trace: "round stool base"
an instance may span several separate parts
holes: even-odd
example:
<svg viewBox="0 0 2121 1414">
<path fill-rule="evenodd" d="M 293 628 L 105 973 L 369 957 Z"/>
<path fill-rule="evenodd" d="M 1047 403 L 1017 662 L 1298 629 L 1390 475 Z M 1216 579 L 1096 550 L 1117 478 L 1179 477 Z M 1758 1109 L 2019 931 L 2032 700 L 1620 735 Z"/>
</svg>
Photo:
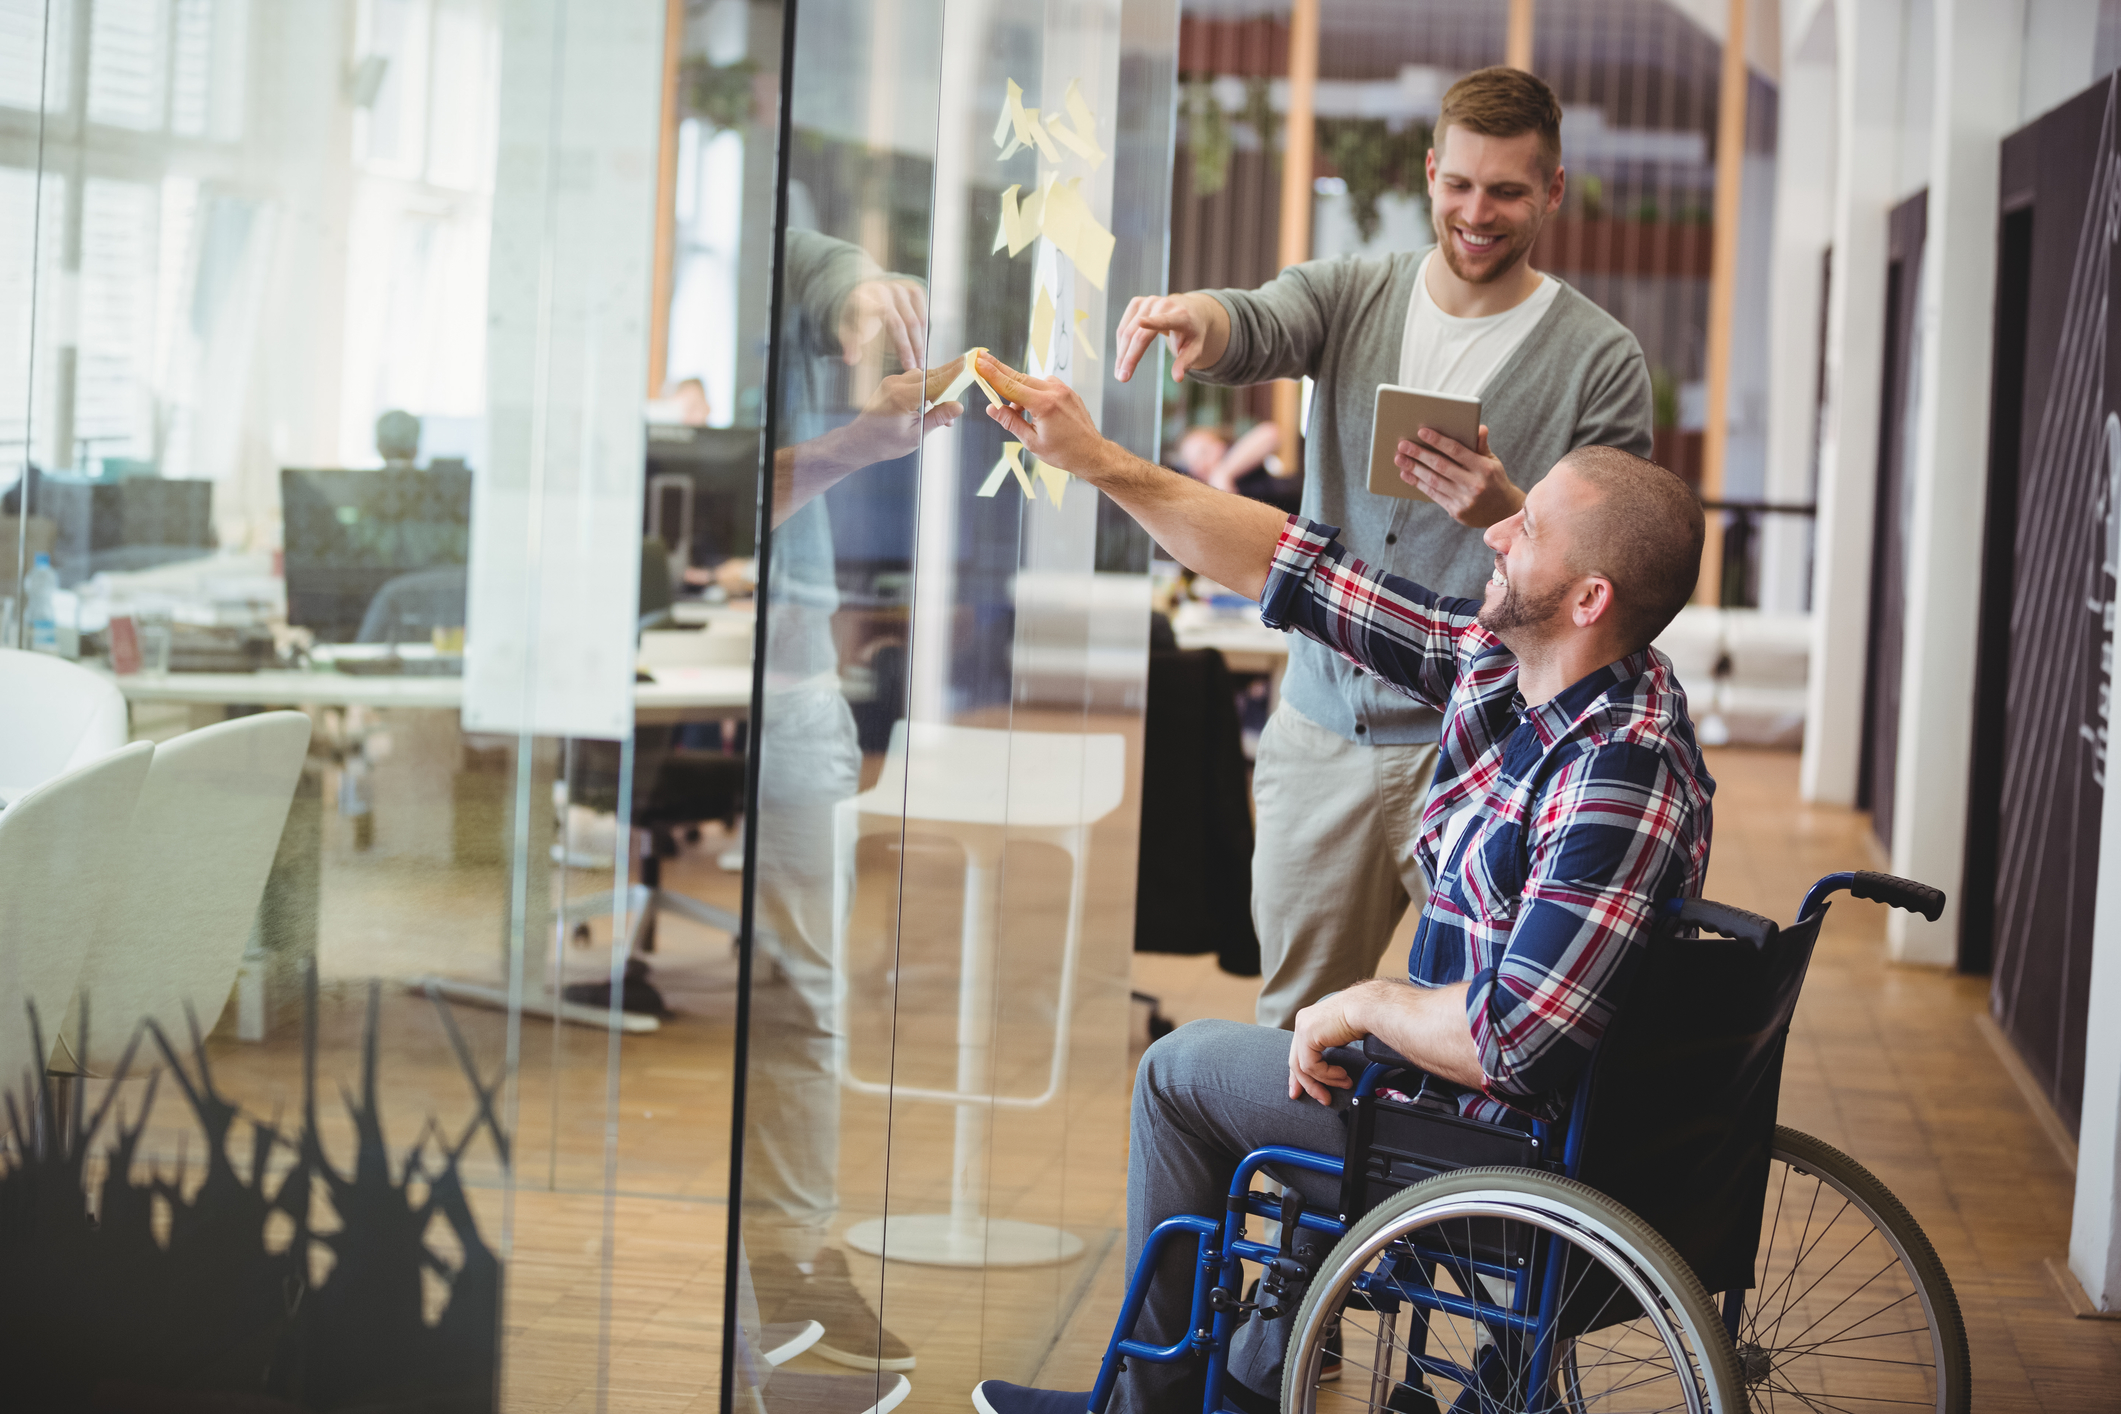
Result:
<svg viewBox="0 0 2121 1414">
<path fill-rule="evenodd" d="M 1080 1256 L 1085 1246 L 1077 1236 L 1055 1227 L 1002 1219 L 986 1219 L 959 1230 L 948 1214 L 913 1214 L 860 1222 L 846 1229 L 842 1239 L 849 1248 L 871 1255 L 918 1264 L 965 1268 L 1042 1266 L 1065 1262 Z"/>
</svg>

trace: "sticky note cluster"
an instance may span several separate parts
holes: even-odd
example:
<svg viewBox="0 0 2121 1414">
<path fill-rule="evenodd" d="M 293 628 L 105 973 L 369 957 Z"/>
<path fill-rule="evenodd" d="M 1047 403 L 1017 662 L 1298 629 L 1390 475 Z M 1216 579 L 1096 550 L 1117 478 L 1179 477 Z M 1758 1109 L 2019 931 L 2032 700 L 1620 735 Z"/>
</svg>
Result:
<svg viewBox="0 0 2121 1414">
<path fill-rule="evenodd" d="M 1095 217 L 1080 191 L 1080 176 L 1061 180 L 1057 171 L 1048 173 L 1027 195 L 1021 183 L 1010 187 L 1000 197 L 1000 218 L 993 250 L 1015 256 L 1043 234 L 1097 289 L 1104 290 L 1115 238 Z M 993 135 L 1003 160 L 1029 147 L 1057 168 L 1061 163 L 1063 147 L 1095 172 L 1107 156 L 1096 140 L 1096 116 L 1082 94 L 1079 80 L 1070 80 L 1064 99 L 1064 112 L 1043 116 L 1040 108 L 1025 106 L 1023 89 L 1013 79 L 1007 81 L 1007 96 Z"/>
<path fill-rule="evenodd" d="M 1011 441 L 1003 444 L 1002 454 L 977 493 L 980 497 L 994 497 L 1012 472 L 1027 499 L 1036 499 L 1032 481 L 1034 475 L 1055 506 L 1061 505 L 1069 474 L 1032 455 L 1028 471 L 1025 465 L 1023 444 Z"/>
<path fill-rule="evenodd" d="M 992 249 L 1015 255 L 1042 235 L 1069 258 L 1086 280 L 1099 289 L 1104 289 L 1116 238 L 1098 222 L 1080 192 L 1080 178 L 1059 179 L 1055 173 L 1037 189 L 1019 199 L 1021 184 L 1008 187 L 1000 197 L 1000 222 Z"/>
</svg>

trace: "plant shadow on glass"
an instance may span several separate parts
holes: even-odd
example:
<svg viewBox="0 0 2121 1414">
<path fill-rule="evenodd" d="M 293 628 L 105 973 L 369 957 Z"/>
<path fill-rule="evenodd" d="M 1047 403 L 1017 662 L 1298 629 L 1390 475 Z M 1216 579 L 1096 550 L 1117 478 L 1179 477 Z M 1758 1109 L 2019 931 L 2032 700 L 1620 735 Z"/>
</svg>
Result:
<svg viewBox="0 0 2121 1414">
<path fill-rule="evenodd" d="M 493 1108 L 500 1083 L 484 1084 L 446 1004 L 434 1002 L 477 1103 L 474 1119 L 451 1141 L 431 1118 L 394 1173 L 377 1095 L 378 988 L 368 990 L 359 1099 L 340 1086 L 357 1141 L 352 1170 L 343 1173 L 325 1152 L 316 1116 L 316 979 L 311 971 L 305 1012 L 303 1117 L 297 1134 L 246 1116 L 216 1091 L 195 1017 L 189 1066 L 152 1019 L 138 1028 L 92 1114 L 79 1087 L 34 1075 L 6 1099 L 8 1129 L 0 1173 L 0 1365 L 9 1370 L 10 1409 L 165 1411 L 389 1410 L 486 1411 L 496 1407 L 501 1262 L 480 1237 L 459 1171 L 460 1159 L 484 1129 L 506 1170 L 510 1147 Z M 113 1108 L 144 1040 L 152 1039 L 204 1139 L 206 1174 L 193 1185 L 181 1143 L 172 1176 L 139 1149 L 165 1070 L 149 1072 L 132 1122 Z M 462 1258 L 453 1265 L 426 1240 L 437 1215 L 453 1234 Z M 448 1299 L 432 1322 L 423 1311 L 423 1272 L 445 1284 Z M 96 1203 L 90 1204 L 91 1152 L 104 1140 Z M 321 1199 L 338 1224 L 327 1231 L 315 1226 Z M 29 1013 L 40 1056 L 44 1038 L 32 1003 Z M 330 1270 L 318 1280 L 312 1257 L 326 1255 Z M 269 1226 L 292 1237 L 271 1242 Z"/>
</svg>

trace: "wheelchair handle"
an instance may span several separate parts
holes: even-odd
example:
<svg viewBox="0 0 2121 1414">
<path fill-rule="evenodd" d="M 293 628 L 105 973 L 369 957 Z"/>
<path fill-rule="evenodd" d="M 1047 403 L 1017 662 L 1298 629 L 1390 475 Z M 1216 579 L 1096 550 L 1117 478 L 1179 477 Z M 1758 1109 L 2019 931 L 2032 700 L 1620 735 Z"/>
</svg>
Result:
<svg viewBox="0 0 2121 1414">
<path fill-rule="evenodd" d="M 1845 888 L 1855 897 L 1918 913 L 1933 923 L 1940 917 L 1946 902 L 1944 891 L 1917 881 L 1876 871 L 1850 871 L 1827 875 L 1818 880 L 1807 893 L 1800 911 L 1800 918 L 1810 918 L 1833 893 Z"/>
<path fill-rule="evenodd" d="M 1772 920 L 1744 909 L 1703 899 L 1679 899 L 1666 903 L 1666 911 L 1681 924 L 1697 926 L 1723 936 L 1747 942 L 1762 951 L 1774 941 L 1780 927 Z"/>
<path fill-rule="evenodd" d="M 1884 903 L 1896 908 L 1918 913 L 1931 922 L 1937 921 L 1945 906 L 1946 896 L 1942 890 L 1916 881 L 1876 871 L 1856 871 L 1849 889 L 1854 897 Z"/>
</svg>

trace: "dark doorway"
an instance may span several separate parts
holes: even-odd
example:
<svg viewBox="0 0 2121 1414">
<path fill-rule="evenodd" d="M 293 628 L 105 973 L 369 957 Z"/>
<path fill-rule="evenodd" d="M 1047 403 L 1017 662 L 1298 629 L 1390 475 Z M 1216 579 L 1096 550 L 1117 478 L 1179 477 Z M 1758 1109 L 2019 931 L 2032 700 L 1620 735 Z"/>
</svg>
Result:
<svg viewBox="0 0 2121 1414">
<path fill-rule="evenodd" d="M 2120 306 L 2111 298 L 2116 248 L 2109 214 L 2121 200 L 2121 149 L 2117 149 L 2117 81 L 2111 77 L 2004 140 L 2000 167 L 2005 205 L 1998 308 L 2020 298 L 2024 323 L 2018 397 L 2001 384 L 1992 415 L 1991 447 L 2015 441 L 2015 453 L 1991 459 L 1994 514 L 1985 544 L 2000 587 L 1984 591 L 1984 688 L 1977 696 L 1976 736 L 1996 753 L 1975 757 L 1968 848 L 1992 850 L 1993 863 L 1967 877 L 1969 896 L 1987 886 L 1992 1010 L 2073 1133 L 2081 1110 L 2093 920 L 2105 779 L 2106 718 L 2115 591 L 2109 567 L 2121 406 Z M 2006 329 L 1999 320 L 1998 379 L 2008 379 Z M 1986 772 L 1993 781 L 1993 808 L 1980 799 Z"/>
<path fill-rule="evenodd" d="M 1999 853 L 1998 823 L 2003 789 L 2003 735 L 2010 657 L 2010 624 L 2015 585 L 2015 549 L 2032 273 L 2034 208 L 2030 191 L 2007 193 L 1999 227 L 1988 466 L 1975 683 L 1974 731 L 1967 812 L 1968 823 L 1957 965 L 1962 972 L 1987 973 L 1991 967 L 1995 917 L 1995 876 Z"/>
<path fill-rule="evenodd" d="M 1891 843 L 1904 638 L 1906 557 L 1909 482 L 1906 473 L 1909 394 L 1920 354 L 1920 331 L 1916 320 L 1926 222 L 1925 191 L 1903 201 L 1889 216 L 1883 387 L 1881 393 L 1862 747 L 1858 783 L 1858 807 L 1871 811 L 1874 834 L 1887 847 Z"/>
</svg>

